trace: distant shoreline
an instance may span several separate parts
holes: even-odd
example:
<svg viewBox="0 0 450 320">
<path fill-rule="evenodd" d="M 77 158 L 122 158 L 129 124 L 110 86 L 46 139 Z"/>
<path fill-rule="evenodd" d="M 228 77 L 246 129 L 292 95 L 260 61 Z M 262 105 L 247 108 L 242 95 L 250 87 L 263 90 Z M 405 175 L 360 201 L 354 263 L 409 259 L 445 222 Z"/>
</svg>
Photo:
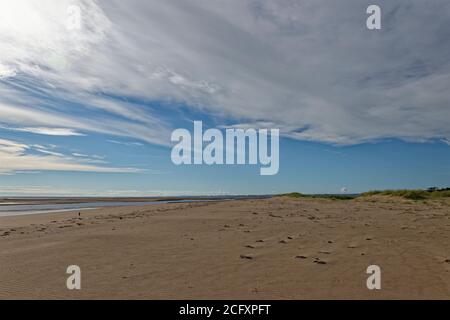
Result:
<svg viewBox="0 0 450 320">
<path fill-rule="evenodd" d="M 250 199 L 263 199 L 270 198 L 277 195 L 228 195 L 224 196 L 179 196 L 157 197 L 0 197 L 0 206 L 32 205 L 55 204 L 73 204 L 82 203 L 103 202 L 107 203 L 112 202 L 155 202 L 178 201 L 194 201 L 217 200 L 227 200 Z"/>
<path fill-rule="evenodd" d="M 95 202 L 99 203 L 120 202 L 155 202 L 180 201 L 197 201 L 220 200 L 257 199 L 266 199 L 274 197 L 283 196 L 294 198 L 321 198 L 339 200 L 349 200 L 364 196 L 373 196 L 377 195 L 386 196 L 392 196 L 415 200 L 421 200 L 439 198 L 446 198 L 450 197 L 450 188 L 430 188 L 426 189 L 409 189 L 387 190 L 378 190 L 359 193 L 328 193 L 306 194 L 296 192 L 276 194 L 246 195 L 222 195 L 200 196 L 192 196 L 188 195 L 182 196 L 160 196 L 138 197 L 107 197 L 103 196 L 69 197 L 48 196 L 44 197 L 20 196 L 0 196 L 0 207 L 19 205 L 66 204 L 89 203 Z"/>
</svg>

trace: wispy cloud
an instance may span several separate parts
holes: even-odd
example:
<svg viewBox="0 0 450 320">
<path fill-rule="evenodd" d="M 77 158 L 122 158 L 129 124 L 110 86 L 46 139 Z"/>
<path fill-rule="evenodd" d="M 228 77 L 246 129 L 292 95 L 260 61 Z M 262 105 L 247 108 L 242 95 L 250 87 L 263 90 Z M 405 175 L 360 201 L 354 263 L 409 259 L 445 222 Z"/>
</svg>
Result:
<svg viewBox="0 0 450 320">
<path fill-rule="evenodd" d="M 143 146 L 143 144 L 138 142 L 128 142 L 112 140 L 107 140 L 108 142 L 121 145 L 128 146 Z"/>
<path fill-rule="evenodd" d="M 15 127 L 1 126 L 0 124 L 0 129 L 10 130 L 13 131 L 30 133 L 42 135 L 57 136 L 84 136 L 84 134 L 78 132 L 73 129 L 67 128 L 62 128 L 40 127 Z"/>
<path fill-rule="evenodd" d="M 127 173 L 135 173 L 143 171 L 136 168 L 125 168 L 96 165 L 90 161 L 82 160 L 56 152 L 15 141 L 3 139 L 0 139 L 0 174 L 9 174 L 17 172 L 54 171 L 67 171 L 90 172 Z"/>
<path fill-rule="evenodd" d="M 56 152 L 47 150 L 45 149 L 37 148 L 36 151 L 38 151 L 38 152 L 46 154 L 55 156 L 59 157 L 63 157 L 65 156 L 61 153 Z"/>
<path fill-rule="evenodd" d="M 78 157 L 86 158 L 90 156 L 87 155 L 78 153 L 72 153 L 73 156 Z"/>
<path fill-rule="evenodd" d="M 89 155 L 75 152 L 71 154 L 76 157 L 87 158 L 91 158 L 99 160 L 101 160 L 105 159 L 105 156 L 97 155 Z"/>
</svg>

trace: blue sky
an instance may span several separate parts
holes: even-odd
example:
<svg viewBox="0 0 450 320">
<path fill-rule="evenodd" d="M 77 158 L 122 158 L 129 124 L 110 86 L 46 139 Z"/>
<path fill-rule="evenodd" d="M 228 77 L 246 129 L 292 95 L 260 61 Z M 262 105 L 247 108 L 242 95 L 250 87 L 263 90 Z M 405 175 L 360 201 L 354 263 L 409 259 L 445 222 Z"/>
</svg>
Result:
<svg viewBox="0 0 450 320">
<path fill-rule="evenodd" d="M 368 1 L 253 1 L 126 1 L 43 0 L 38 4 L 30 0 L 16 0 L 13 5 L 0 3 L 0 195 L 107 195 L 140 196 L 145 195 L 254 194 L 296 191 L 311 193 L 359 192 L 374 189 L 444 187 L 450 186 L 450 42 L 450 4 L 446 1 L 379 1 L 382 13 L 382 31 L 368 31 L 365 24 Z M 274 176 L 259 176 L 259 166 L 174 166 L 170 158 L 170 133 L 177 128 L 191 128 L 194 120 L 202 120 L 207 127 L 238 126 L 280 128 L 280 172 Z M 80 28 L 68 28 L 70 7 L 80 8 Z"/>
</svg>

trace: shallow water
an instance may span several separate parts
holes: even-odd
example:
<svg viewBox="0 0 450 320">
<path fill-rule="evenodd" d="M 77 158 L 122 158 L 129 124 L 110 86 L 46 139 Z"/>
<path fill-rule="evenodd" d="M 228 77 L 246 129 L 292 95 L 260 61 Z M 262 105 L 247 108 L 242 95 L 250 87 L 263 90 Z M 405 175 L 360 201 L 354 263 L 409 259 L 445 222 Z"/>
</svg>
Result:
<svg viewBox="0 0 450 320">
<path fill-rule="evenodd" d="M 136 202 L 88 202 L 84 203 L 62 204 L 56 204 L 22 205 L 0 205 L 0 217 L 5 216 L 12 216 L 33 214 L 50 213 L 73 211 L 91 210 L 103 207 L 132 206 L 137 206 L 167 203 L 183 203 L 205 201 L 213 201 L 211 200 L 168 200 L 166 201 Z"/>
</svg>

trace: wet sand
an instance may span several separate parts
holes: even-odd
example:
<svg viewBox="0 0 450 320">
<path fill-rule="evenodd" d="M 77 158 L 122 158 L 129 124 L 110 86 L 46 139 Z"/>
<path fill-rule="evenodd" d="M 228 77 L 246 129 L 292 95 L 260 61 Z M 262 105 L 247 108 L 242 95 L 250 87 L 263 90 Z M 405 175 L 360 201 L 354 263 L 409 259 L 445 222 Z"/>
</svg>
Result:
<svg viewBox="0 0 450 320">
<path fill-rule="evenodd" d="M 91 211 L 58 213 L 0 218 L 0 298 L 79 299 L 261 299 L 450 299 L 450 204 L 442 200 L 420 202 L 384 197 L 361 198 L 352 200 L 296 199 L 280 197 L 271 199 L 224 201 L 220 202 L 163 204 L 134 207 L 106 208 Z M 66 268 L 70 265 L 80 265 L 82 276 L 82 290 L 67 290 L 66 285 Z M 382 268 L 381 290 L 368 290 L 366 286 L 366 268 L 374 263 Z"/>
</svg>

